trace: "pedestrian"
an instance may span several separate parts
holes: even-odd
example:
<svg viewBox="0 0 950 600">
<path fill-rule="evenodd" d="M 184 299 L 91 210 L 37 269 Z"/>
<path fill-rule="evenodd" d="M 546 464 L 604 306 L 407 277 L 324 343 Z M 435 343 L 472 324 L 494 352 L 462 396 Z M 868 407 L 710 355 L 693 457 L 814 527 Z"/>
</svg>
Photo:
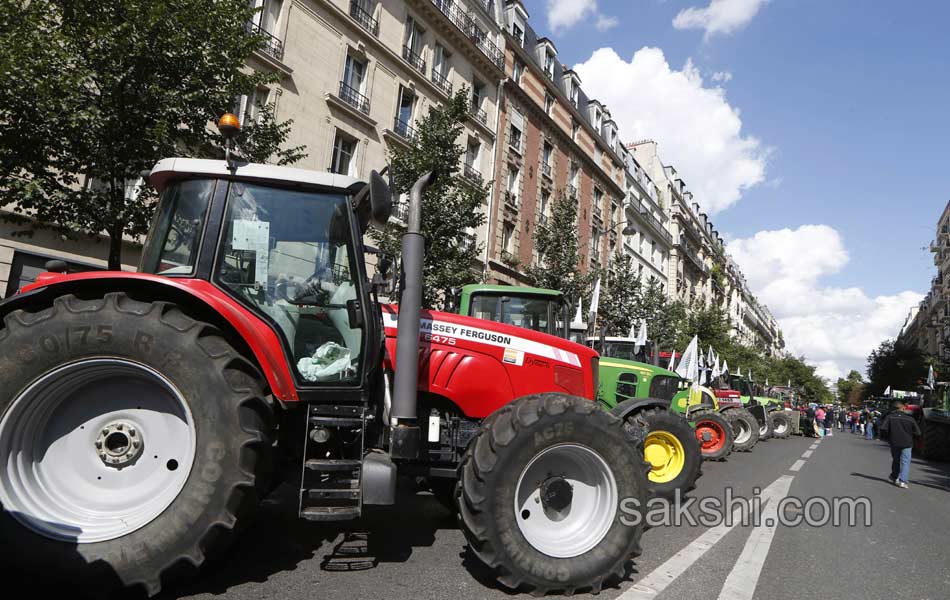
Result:
<svg viewBox="0 0 950 600">
<path fill-rule="evenodd" d="M 826 412 L 825 421 L 825 435 L 829 437 L 833 436 L 833 426 L 835 419 L 836 414 L 832 406 L 829 405 Z"/>
<path fill-rule="evenodd" d="M 866 412 L 862 410 L 859 414 L 859 427 L 858 431 L 859 435 L 863 435 L 866 423 Z"/>
<path fill-rule="evenodd" d="M 848 420 L 848 416 L 847 411 L 842 408 L 838 414 L 838 428 L 839 432 L 843 432 L 845 430 L 846 424 Z"/>
<path fill-rule="evenodd" d="M 896 401 L 894 405 L 894 411 L 888 414 L 883 421 L 881 428 L 887 435 L 891 449 L 892 461 L 890 479 L 898 487 L 906 489 L 908 485 L 909 473 L 914 439 L 922 434 L 915 419 L 905 411 L 905 404 L 901 401 Z"/>
<path fill-rule="evenodd" d="M 815 405 L 809 404 L 805 412 L 806 422 L 807 422 L 811 437 L 816 437 L 816 433 L 817 429 L 815 425 Z"/>
<path fill-rule="evenodd" d="M 873 438 L 874 426 L 873 421 L 874 417 L 872 411 L 866 411 L 865 432 L 865 439 L 872 440 Z"/>
<path fill-rule="evenodd" d="M 823 407 L 819 406 L 815 412 L 816 437 L 823 437 L 824 431 L 825 411 Z"/>
</svg>

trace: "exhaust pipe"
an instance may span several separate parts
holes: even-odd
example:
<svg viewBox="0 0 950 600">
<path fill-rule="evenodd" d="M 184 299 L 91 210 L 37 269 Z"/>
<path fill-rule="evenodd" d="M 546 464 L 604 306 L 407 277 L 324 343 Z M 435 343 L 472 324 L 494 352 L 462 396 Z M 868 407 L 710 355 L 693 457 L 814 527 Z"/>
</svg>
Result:
<svg viewBox="0 0 950 600">
<path fill-rule="evenodd" d="M 418 456 L 420 440 L 420 429 L 417 422 L 418 357 L 423 277 L 424 247 L 424 237 L 421 232 L 421 211 L 422 195 L 435 179 L 435 172 L 427 172 L 418 179 L 412 187 L 409 200 L 407 228 L 401 239 L 402 265 L 402 287 L 399 302 L 396 360 L 397 369 L 395 374 L 391 424 L 391 444 L 390 451 L 393 458 L 412 459 Z"/>
</svg>

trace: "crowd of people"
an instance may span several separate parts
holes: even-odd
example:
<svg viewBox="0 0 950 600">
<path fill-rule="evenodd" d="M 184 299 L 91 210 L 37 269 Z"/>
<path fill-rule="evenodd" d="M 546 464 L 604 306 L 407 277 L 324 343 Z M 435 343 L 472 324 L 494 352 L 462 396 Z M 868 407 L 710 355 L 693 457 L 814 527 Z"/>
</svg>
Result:
<svg viewBox="0 0 950 600">
<path fill-rule="evenodd" d="M 828 436 L 832 436 L 835 429 L 841 432 L 848 431 L 852 434 L 862 435 L 867 439 L 876 439 L 881 421 L 881 413 L 875 409 L 850 410 L 832 405 L 821 405 L 812 403 L 801 409 L 806 423 L 805 434 L 817 438 Z"/>
</svg>

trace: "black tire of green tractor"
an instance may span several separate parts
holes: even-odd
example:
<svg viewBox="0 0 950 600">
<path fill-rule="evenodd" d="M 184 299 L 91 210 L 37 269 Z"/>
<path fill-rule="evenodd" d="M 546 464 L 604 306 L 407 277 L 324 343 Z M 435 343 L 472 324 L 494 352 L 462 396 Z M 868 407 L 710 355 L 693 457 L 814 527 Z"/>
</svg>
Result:
<svg viewBox="0 0 950 600">
<path fill-rule="evenodd" d="M 923 418 L 920 425 L 923 441 L 922 456 L 927 459 L 938 461 L 950 461 L 950 425 L 940 422 L 935 422 L 929 419 Z"/>
<path fill-rule="evenodd" d="M 766 416 L 764 424 L 758 423 L 759 431 L 759 441 L 763 441 L 771 439 L 773 436 L 773 428 L 771 420 L 771 414 L 766 412 Z"/>
<path fill-rule="evenodd" d="M 757 420 L 747 409 L 741 408 L 732 408 L 724 411 L 723 415 L 732 426 L 734 437 L 733 450 L 737 452 L 749 452 L 757 443 L 759 439 L 759 425 Z"/>
<path fill-rule="evenodd" d="M 713 460 L 724 461 L 731 453 L 733 449 L 734 435 L 731 423 L 719 413 L 710 410 L 694 413 L 693 419 L 697 429 L 704 420 L 713 422 L 725 432 L 726 438 L 722 446 L 714 452 L 707 452 L 703 454 L 703 460 Z"/>
<path fill-rule="evenodd" d="M 181 492 L 162 513 L 137 530 L 112 540 L 79 544 L 53 540 L 31 531 L 5 511 L 0 512 L 0 561 L 30 570 L 40 570 L 40 575 L 105 596 L 118 588 L 140 586 L 151 596 L 168 583 L 193 574 L 207 560 L 220 555 L 234 536 L 235 530 L 254 513 L 259 496 L 267 491 L 272 470 L 273 411 L 263 392 L 259 371 L 238 353 L 213 326 L 194 320 L 171 303 L 136 301 L 121 293 L 109 293 L 97 299 L 82 299 L 69 295 L 56 298 L 53 305 L 33 312 L 15 311 L 5 317 L 0 334 L 0 377 L 7 392 L 0 399 L 0 414 L 22 389 L 42 375 L 66 363 L 87 358 L 118 358 L 145 364 L 172 382 L 188 403 L 196 431 L 194 463 Z M 66 343 L 64 334 L 92 331 L 88 336 L 76 336 Z"/>
<path fill-rule="evenodd" d="M 595 547 L 579 556 L 568 558 L 553 558 L 535 549 L 521 533 L 514 508 L 517 482 L 529 462 L 543 450 L 566 443 L 580 444 L 600 455 L 612 471 L 620 498 L 633 498 L 644 508 L 648 498 L 645 466 L 640 451 L 626 434 L 621 420 L 600 409 L 596 402 L 560 393 L 545 393 L 520 398 L 501 408 L 484 421 L 460 463 L 459 522 L 472 553 L 494 571 L 498 582 L 511 589 L 525 589 L 538 596 L 551 592 L 598 591 L 607 583 L 622 577 L 628 560 L 641 552 L 639 543 L 643 524 L 631 524 L 626 501 L 622 513 L 620 507 L 607 533 Z"/>
<path fill-rule="evenodd" d="M 791 423 L 789 414 L 782 410 L 778 410 L 773 412 L 769 415 L 769 419 L 773 438 L 778 439 L 787 439 L 789 436 L 791 428 Z"/>
<path fill-rule="evenodd" d="M 649 408 L 627 416 L 625 426 L 629 434 L 642 442 L 651 431 L 665 431 L 675 436 L 681 445 L 685 454 L 683 468 L 677 476 L 668 482 L 655 482 L 648 479 L 648 489 L 651 496 L 671 500 L 675 499 L 677 490 L 682 498 L 695 488 L 696 482 L 702 474 L 702 453 L 693 428 L 685 418 L 662 408 Z"/>
</svg>

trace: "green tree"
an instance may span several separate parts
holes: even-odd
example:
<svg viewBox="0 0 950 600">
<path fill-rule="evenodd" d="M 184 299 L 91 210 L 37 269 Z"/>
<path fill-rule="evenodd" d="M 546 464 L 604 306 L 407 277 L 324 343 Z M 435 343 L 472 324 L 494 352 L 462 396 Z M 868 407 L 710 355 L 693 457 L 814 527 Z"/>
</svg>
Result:
<svg viewBox="0 0 950 600">
<path fill-rule="evenodd" d="M 631 327 L 637 320 L 635 316 L 636 310 L 642 299 L 641 278 L 635 267 L 631 256 L 625 253 L 618 253 L 611 257 L 602 285 L 602 293 L 598 313 L 598 325 L 606 328 L 606 336 L 625 336 L 629 334 Z"/>
<path fill-rule="evenodd" d="M 846 378 L 838 378 L 836 385 L 838 392 L 839 400 L 844 401 L 850 399 L 853 391 L 857 388 L 862 388 L 864 383 L 863 375 L 856 370 L 851 370 L 848 374 Z"/>
<path fill-rule="evenodd" d="M 916 346 L 911 345 L 891 340 L 884 340 L 869 356 L 867 362 L 867 371 L 869 378 L 867 389 L 867 394 L 871 396 L 881 396 L 889 385 L 893 390 L 916 390 L 925 380 L 927 373 L 927 363 L 924 356 Z"/>
<path fill-rule="evenodd" d="M 258 73 L 243 67 L 254 50 L 263 47 L 263 36 L 249 34 L 247 25 L 255 11 L 245 0 L 222 0 L 206 3 L 165 0 L 117 0 L 111 3 L 94 0 L 38 0 L 0 3 L 0 69 L 5 83 L 0 87 L 0 201 L 37 226 L 49 226 L 65 232 L 109 237 L 109 268 L 121 267 L 122 234 L 136 236 L 146 231 L 153 208 L 153 195 L 133 193 L 131 185 L 161 157 L 201 153 L 216 144 L 210 123 L 231 107 L 234 99 L 274 80 L 274 75 Z M 256 158 L 278 151 L 266 152 L 265 138 L 283 143 L 280 125 L 251 145 Z"/>
<path fill-rule="evenodd" d="M 686 311 L 686 319 L 680 335 L 679 342 L 682 347 L 686 346 L 694 335 L 698 336 L 705 349 L 710 345 L 716 348 L 723 348 L 732 343 L 730 336 L 730 325 L 729 318 L 718 305 L 705 305 L 694 301 Z"/>
<path fill-rule="evenodd" d="M 408 193 L 413 183 L 426 172 L 434 171 L 439 175 L 423 196 L 421 228 L 426 240 L 426 255 L 424 268 L 423 306 L 432 308 L 441 306 L 445 290 L 474 282 L 479 276 L 476 266 L 480 250 L 469 234 L 484 223 L 486 217 L 481 210 L 488 196 L 488 186 L 463 177 L 459 169 L 464 149 L 458 144 L 468 112 L 468 89 L 462 88 L 443 106 L 433 106 L 428 113 L 416 126 L 416 135 L 405 149 L 394 149 L 390 155 L 396 193 Z M 392 223 L 383 231 L 375 234 L 382 252 L 390 256 L 398 256 L 403 227 Z"/>
<path fill-rule="evenodd" d="M 527 274 L 533 286 L 561 291 L 574 305 L 579 297 L 588 297 L 594 280 L 600 273 L 594 272 L 582 273 L 580 269 L 581 257 L 577 236 L 578 224 L 578 202 L 576 197 L 559 190 L 556 194 L 551 207 L 551 215 L 546 222 L 537 226 L 534 232 L 534 242 L 540 258 L 537 264 L 528 267 Z"/>
<path fill-rule="evenodd" d="M 677 342 L 681 336 L 687 318 L 685 305 L 677 300 L 671 300 L 658 281 L 650 277 L 642 287 L 639 302 L 633 307 L 633 315 L 635 320 L 643 319 L 647 321 L 648 338 L 659 351 L 673 351 L 677 349 Z M 678 347 L 681 352 L 685 346 Z"/>
</svg>

